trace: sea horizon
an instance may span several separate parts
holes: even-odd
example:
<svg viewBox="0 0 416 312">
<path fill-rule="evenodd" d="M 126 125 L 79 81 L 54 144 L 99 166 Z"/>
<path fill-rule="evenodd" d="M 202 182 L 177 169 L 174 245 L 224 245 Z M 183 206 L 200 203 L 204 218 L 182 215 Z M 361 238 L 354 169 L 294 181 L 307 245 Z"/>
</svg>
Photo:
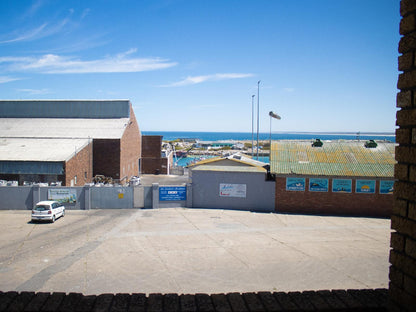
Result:
<svg viewBox="0 0 416 312">
<path fill-rule="evenodd" d="M 310 140 L 318 138 L 322 140 L 368 140 L 372 139 L 377 140 L 382 140 L 395 142 L 395 132 L 345 132 L 341 131 L 325 132 L 288 131 L 280 131 L 278 132 L 272 132 L 272 140 Z M 167 141 L 172 141 L 178 139 L 196 139 L 202 141 L 223 141 L 227 140 L 242 141 L 252 140 L 252 132 L 223 132 L 183 131 L 142 131 L 142 135 L 159 135 L 163 136 L 162 140 Z M 270 132 L 261 132 L 259 135 L 259 140 L 266 140 L 270 139 Z M 257 133 L 253 133 L 253 138 L 256 142 L 257 138 Z"/>
</svg>

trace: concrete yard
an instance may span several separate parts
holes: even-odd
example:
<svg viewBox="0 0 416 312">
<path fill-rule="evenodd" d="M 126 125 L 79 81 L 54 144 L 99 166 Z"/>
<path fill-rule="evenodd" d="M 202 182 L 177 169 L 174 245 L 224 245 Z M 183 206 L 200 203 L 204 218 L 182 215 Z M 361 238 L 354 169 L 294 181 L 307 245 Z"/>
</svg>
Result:
<svg viewBox="0 0 416 312">
<path fill-rule="evenodd" d="M 239 292 L 382 288 L 388 288 L 390 225 L 390 220 L 386 219 L 254 213 L 243 211 L 171 208 L 152 210 L 99 210 L 81 211 L 67 210 L 66 216 L 53 223 L 34 224 L 30 222 L 30 211 L 0 211 L 0 291 L 75 292 L 86 294 L 117 293 L 220 293 Z"/>
</svg>

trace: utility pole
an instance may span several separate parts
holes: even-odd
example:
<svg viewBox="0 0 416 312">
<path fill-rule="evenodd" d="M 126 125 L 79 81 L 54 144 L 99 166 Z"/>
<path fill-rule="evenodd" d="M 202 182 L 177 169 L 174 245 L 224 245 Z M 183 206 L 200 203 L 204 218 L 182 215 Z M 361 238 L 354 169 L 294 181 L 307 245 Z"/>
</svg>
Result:
<svg viewBox="0 0 416 312">
<path fill-rule="evenodd" d="M 258 88 L 257 101 L 257 161 L 259 158 L 259 85 L 261 81 L 259 80 L 257 84 L 258 84 Z"/>
<path fill-rule="evenodd" d="M 251 139 L 252 147 L 252 157 L 254 153 L 254 99 L 255 95 L 252 95 L 252 141 Z"/>
</svg>

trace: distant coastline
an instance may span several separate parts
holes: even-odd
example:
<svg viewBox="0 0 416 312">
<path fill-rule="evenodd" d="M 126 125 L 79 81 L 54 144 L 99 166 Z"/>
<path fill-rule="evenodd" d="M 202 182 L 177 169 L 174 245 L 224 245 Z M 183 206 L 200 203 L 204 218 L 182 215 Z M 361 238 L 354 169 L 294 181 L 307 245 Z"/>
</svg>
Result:
<svg viewBox="0 0 416 312">
<path fill-rule="evenodd" d="M 361 140 L 368 140 L 372 139 L 379 140 L 385 140 L 395 142 L 395 133 L 383 132 L 360 132 L 358 137 L 358 132 L 272 132 L 272 140 L 310 140 L 318 138 L 322 140 L 357 140 L 358 138 Z M 142 135 L 162 135 L 164 141 L 172 141 L 178 139 L 198 139 L 202 141 L 221 141 L 226 140 L 243 141 L 252 140 L 252 132 L 202 132 L 180 131 L 142 131 Z M 270 133 L 259 133 L 259 140 L 269 140 L 270 136 Z M 254 133 L 254 140 L 257 140 L 257 133 Z"/>
</svg>

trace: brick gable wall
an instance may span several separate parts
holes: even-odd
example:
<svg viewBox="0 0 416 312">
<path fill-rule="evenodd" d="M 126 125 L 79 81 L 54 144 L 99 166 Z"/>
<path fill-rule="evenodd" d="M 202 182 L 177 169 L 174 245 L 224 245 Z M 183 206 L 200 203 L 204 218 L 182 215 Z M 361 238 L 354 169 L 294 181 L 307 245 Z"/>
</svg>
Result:
<svg viewBox="0 0 416 312">
<path fill-rule="evenodd" d="M 133 176 L 139 176 L 139 160 L 141 157 L 142 150 L 141 143 L 141 135 L 138 124 L 133 111 L 132 107 L 130 105 L 130 119 L 129 123 L 126 128 L 120 141 L 120 179 L 124 178 L 128 179 Z"/>
<path fill-rule="evenodd" d="M 93 144 L 91 141 L 87 146 L 77 153 L 69 160 L 65 164 L 65 186 L 71 186 L 71 181 L 73 181 L 75 186 L 82 186 L 92 181 L 93 173 L 92 165 L 93 161 Z M 76 184 L 75 181 L 75 176 L 76 178 Z"/>
</svg>

